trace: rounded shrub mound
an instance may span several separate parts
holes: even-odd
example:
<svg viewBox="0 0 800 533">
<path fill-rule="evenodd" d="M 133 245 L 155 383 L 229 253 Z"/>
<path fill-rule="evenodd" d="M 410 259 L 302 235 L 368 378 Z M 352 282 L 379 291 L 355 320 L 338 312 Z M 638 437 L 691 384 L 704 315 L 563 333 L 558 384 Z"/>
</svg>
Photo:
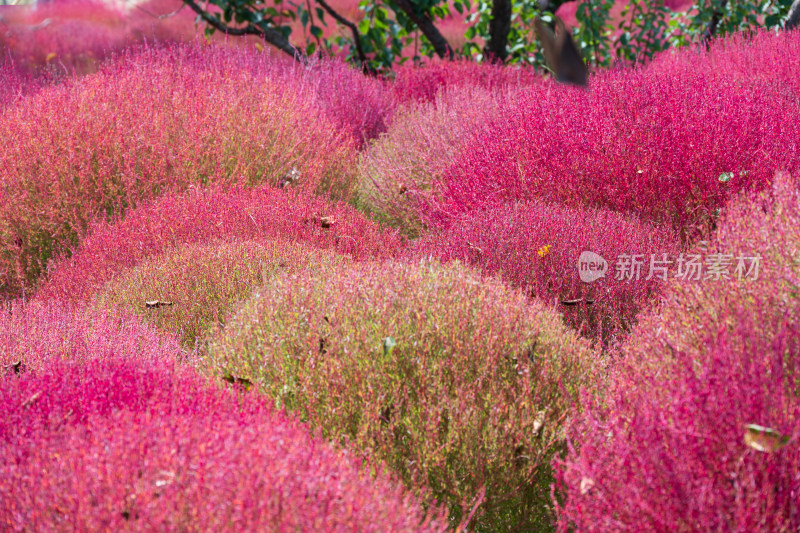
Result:
<svg viewBox="0 0 800 533">
<path fill-rule="evenodd" d="M 89 299 L 120 271 L 134 267 L 147 258 L 160 255 L 181 244 L 198 244 L 216 241 L 249 240 L 264 244 L 277 239 L 286 243 L 299 242 L 314 248 L 325 249 L 348 255 L 357 260 L 392 257 L 403 249 L 404 243 L 395 233 L 384 231 L 347 204 L 332 202 L 297 191 L 287 191 L 268 187 L 254 188 L 231 188 L 191 189 L 187 192 L 170 194 L 128 213 L 124 220 L 116 223 L 102 222 L 97 224 L 71 257 L 62 258 L 52 266 L 50 277 L 39 290 L 35 298 L 42 300 L 54 298 L 71 302 Z"/>
<path fill-rule="evenodd" d="M 431 62 L 423 64 L 407 63 L 395 69 L 395 78 L 391 84 L 391 92 L 397 104 L 409 104 L 434 101 L 440 94 L 456 89 L 467 87 L 486 89 L 490 91 L 501 91 L 507 89 L 542 84 L 543 78 L 535 69 L 527 67 L 518 67 L 506 68 L 500 65 L 462 60 L 457 61 Z"/>
<path fill-rule="evenodd" d="M 387 132 L 376 140 L 363 155 L 359 170 L 359 199 L 369 211 L 399 228 L 407 235 L 419 235 L 425 228 L 419 213 L 422 204 L 429 199 L 442 180 L 445 172 L 474 136 L 489 135 L 491 130 L 486 129 L 503 105 L 512 106 L 514 91 L 507 89 L 491 91 L 481 87 L 468 86 L 454 88 L 438 94 L 432 101 L 404 106 L 397 111 Z"/>
<path fill-rule="evenodd" d="M 760 79 L 749 80 L 727 79 L 707 71 L 680 71 L 672 74 L 636 69 L 610 72 L 595 78 L 590 92 L 568 87 L 530 87 L 518 105 L 496 116 L 489 134 L 476 137 L 455 159 L 432 198 L 420 211 L 420 216 L 432 225 L 469 210 L 515 201 L 542 199 L 571 206 L 602 207 L 680 229 L 690 239 L 714 224 L 716 214 L 737 192 L 767 188 L 776 169 L 796 169 L 800 163 L 793 147 L 800 135 L 796 95 L 782 86 Z"/>
<path fill-rule="evenodd" d="M 716 279 L 716 267 L 710 278 L 670 282 L 662 311 L 643 318 L 624 346 L 610 384 L 603 397 L 586 401 L 568 429 L 570 452 L 558 466 L 558 487 L 564 492 L 559 507 L 559 526 L 561 531 L 795 531 L 800 525 L 797 509 L 800 461 L 800 361 L 800 258 L 800 189 L 797 181 L 784 178 L 776 180 L 774 189 L 761 197 L 738 202 L 725 215 L 715 238 L 706 248 L 693 251 L 726 267 L 728 279 Z M 751 270 L 755 257 L 759 257 L 759 268 Z"/>
<path fill-rule="evenodd" d="M 222 241 L 182 245 L 160 255 L 149 258 L 137 266 L 117 274 L 94 298 L 95 305 L 102 309 L 133 313 L 159 328 L 178 335 L 187 347 L 195 347 L 219 327 L 224 327 L 226 319 L 237 303 L 243 300 L 277 273 L 298 270 L 323 269 L 346 259 L 331 252 L 325 253 L 294 243 L 275 240 L 262 243 L 252 241 L 234 242 Z"/>
<path fill-rule="evenodd" d="M 550 461 L 560 444 L 564 417 L 580 386 L 588 382 L 594 355 L 588 344 L 566 329 L 557 316 L 495 279 L 486 279 L 459 264 L 357 263 L 323 272 L 279 275 L 261 289 L 229 323 L 223 336 L 209 347 L 208 363 L 213 371 L 253 381 L 266 394 L 335 441 L 345 442 L 386 462 L 410 487 L 430 489 L 437 500 L 450 506 L 452 520 L 459 521 L 477 502 L 476 527 L 487 530 L 549 526 Z"/>
<path fill-rule="evenodd" d="M 1 400 L 5 411 L 0 423 L 0 529 L 49 531 L 62 529 L 147 531 L 160 530 L 205 531 L 280 530 L 327 531 L 443 531 L 447 522 L 441 511 L 423 512 L 421 504 L 376 466 L 366 470 L 357 459 L 311 436 L 300 423 L 272 409 L 260 396 L 218 387 L 175 361 L 180 351 L 175 341 L 165 341 L 146 327 L 101 316 L 92 317 L 52 308 L 16 306 L 0 316 Z"/>
<path fill-rule="evenodd" d="M 539 201 L 511 204 L 464 214 L 442 230 L 433 232 L 416 245 L 417 254 L 433 255 L 443 260 L 457 259 L 474 265 L 489 273 L 498 273 L 533 296 L 552 304 L 564 315 L 566 322 L 587 335 L 609 341 L 619 334 L 629 330 L 638 312 L 657 298 L 660 280 L 668 277 L 669 273 L 660 268 L 665 260 L 674 261 L 677 255 L 677 235 L 669 230 L 656 228 L 639 220 L 601 209 L 571 208 Z M 593 253 L 592 261 L 606 261 L 604 276 L 596 279 L 581 277 L 593 273 L 579 263 L 587 252 Z"/>
<path fill-rule="evenodd" d="M 0 121 L 0 137 L 9 140 L 0 146 L 4 191 L 0 198 L 0 273 L 3 293 L 15 295 L 32 286 L 52 257 L 75 246 L 96 218 L 111 219 L 148 200 L 168 192 L 209 184 L 253 186 L 263 184 L 296 188 L 347 200 L 356 186 L 355 142 L 328 119 L 305 78 L 287 75 L 280 63 L 257 53 L 196 44 L 152 47 L 129 52 L 104 66 L 99 73 L 45 89 L 13 105 L 6 106 Z"/>
</svg>

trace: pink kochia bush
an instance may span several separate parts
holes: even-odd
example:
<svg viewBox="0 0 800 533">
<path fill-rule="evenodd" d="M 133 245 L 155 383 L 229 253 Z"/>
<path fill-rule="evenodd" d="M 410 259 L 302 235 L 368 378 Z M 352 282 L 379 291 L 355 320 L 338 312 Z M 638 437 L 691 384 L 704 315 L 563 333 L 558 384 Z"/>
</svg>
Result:
<svg viewBox="0 0 800 533">
<path fill-rule="evenodd" d="M 800 265 L 797 254 L 800 238 L 800 192 L 798 181 L 779 178 L 774 189 L 761 197 L 739 202 L 726 214 L 715 239 L 704 254 L 720 253 L 732 256 L 731 280 L 671 282 L 662 312 L 644 318 L 622 350 L 610 387 L 603 396 L 591 400 L 568 428 L 570 450 L 566 459 L 558 464 L 559 524 L 561 531 L 720 531 L 753 532 L 796 531 L 800 526 L 798 499 L 800 492 L 800 363 Z M 733 274 L 739 257 L 753 257 L 762 255 L 758 278 Z"/>
<path fill-rule="evenodd" d="M 91 317 L 49 307 L 14 308 L 0 317 L 0 399 L 5 411 L 0 423 L 0 528 L 5 531 L 100 530 L 131 530 L 240 531 L 244 530 L 317 531 L 442 531 L 446 522 L 435 509 L 425 514 L 419 503 L 377 468 L 374 476 L 353 457 L 310 435 L 302 425 L 282 413 L 274 411 L 262 397 L 216 386 L 175 361 L 180 352 L 178 344 L 144 327 L 105 316 Z"/>
<path fill-rule="evenodd" d="M 15 8 L 14 12 L 4 11 L 3 30 L 0 34 L 0 52 L 13 58 L 28 71 L 33 72 L 47 66 L 63 72 L 83 74 L 95 71 L 98 65 L 107 55 L 135 42 L 139 36 L 132 33 L 125 19 L 125 13 L 111 2 L 88 0 L 70 0 L 38 3 L 35 8 L 28 6 Z"/>
<path fill-rule="evenodd" d="M 655 269 L 650 280 L 650 260 L 674 259 L 677 255 L 677 235 L 666 229 L 660 229 L 632 218 L 601 209 L 571 208 L 539 201 L 506 205 L 468 213 L 453 220 L 446 229 L 435 232 L 418 243 L 415 251 L 419 254 L 436 256 L 443 260 L 457 259 L 474 265 L 489 273 L 499 273 L 529 294 L 555 306 L 564 315 L 566 322 L 586 334 L 608 340 L 614 335 L 629 329 L 637 313 L 649 303 L 657 299 L 660 277 L 668 277 Z M 579 259 L 583 252 L 594 252 L 609 262 L 605 277 L 587 283 L 580 278 Z M 626 270 L 615 271 L 618 260 L 625 256 L 642 255 L 640 271 Z"/>
<path fill-rule="evenodd" d="M 406 103 L 397 110 L 387 132 L 370 145 L 362 157 L 359 181 L 359 199 L 367 209 L 380 218 L 400 228 L 407 235 L 418 235 L 426 230 L 419 215 L 420 202 L 428 198 L 433 187 L 441 182 L 443 175 L 472 139 L 477 136 L 491 135 L 491 122 L 503 106 L 514 106 L 514 96 L 520 92 L 502 87 L 491 90 L 483 87 L 453 87 L 438 93 L 432 101 Z"/>
<path fill-rule="evenodd" d="M 491 91 L 500 91 L 512 88 L 541 84 L 543 80 L 540 74 L 530 67 L 505 67 L 501 65 L 459 60 L 458 61 L 430 62 L 420 65 L 406 64 L 395 69 L 393 82 L 391 84 L 391 91 L 397 104 L 405 104 L 419 102 L 433 102 L 438 94 L 457 88 L 482 88 Z"/>
<path fill-rule="evenodd" d="M 367 143 L 385 131 L 394 111 L 395 105 L 390 92 L 380 80 L 363 74 L 343 61 L 314 60 L 306 69 L 303 76 L 321 110 L 327 118 L 342 131 L 350 136 L 359 148 L 363 148 Z M 293 65 L 289 71 L 295 79 L 302 72 L 299 66 Z"/>
<path fill-rule="evenodd" d="M 736 78 L 745 83 L 755 79 L 785 87 L 795 94 L 800 94 L 800 81 L 795 74 L 800 67 L 800 36 L 793 32 L 758 31 L 734 34 L 712 42 L 707 53 L 701 54 L 686 53 L 674 54 L 663 54 L 657 57 L 649 67 L 649 71 L 656 71 L 671 74 L 684 70 L 712 70 L 727 78 Z"/>
<path fill-rule="evenodd" d="M 328 121 L 302 71 L 292 78 L 284 65 L 267 55 L 195 44 L 144 48 L 129 53 L 106 65 L 100 73 L 48 88 L 6 109 L 0 119 L 0 185 L 0 279 L 3 294 L 16 294 L 34 285 L 50 258 L 76 245 L 94 218 L 114 218 L 146 200 L 194 185 L 216 184 L 253 186 L 262 184 L 281 185 L 348 200 L 355 186 L 355 146 L 351 135 Z"/>
<path fill-rule="evenodd" d="M 231 189 L 192 189 L 184 193 L 171 194 L 129 213 L 125 219 L 115 224 L 104 222 L 99 223 L 71 256 L 54 263 L 51 276 L 37 294 L 37 299 L 57 298 L 68 301 L 86 300 L 103 288 L 104 284 L 122 270 L 136 266 L 147 258 L 157 256 L 179 245 L 248 240 L 263 243 L 277 240 L 302 243 L 314 248 L 324 249 L 348 255 L 356 260 L 383 259 L 397 255 L 404 248 L 404 242 L 394 232 L 386 232 L 345 203 L 336 203 L 297 191 L 263 187 L 254 189 L 239 187 Z"/>
<path fill-rule="evenodd" d="M 2 112 L 3 107 L 13 103 L 25 96 L 33 93 L 49 82 L 50 76 L 40 76 L 36 77 L 20 68 L 16 62 L 7 58 L 2 58 L 0 61 L 0 85 L 3 89 L 0 92 L 0 112 Z"/>
<path fill-rule="evenodd" d="M 796 94 L 771 81 L 731 79 L 709 70 L 680 70 L 673 73 L 637 69 L 611 72 L 596 76 L 589 91 L 559 86 L 538 86 L 527 89 L 519 104 L 496 116 L 489 134 L 477 135 L 455 160 L 420 211 L 422 220 L 435 225 L 455 214 L 513 200 L 540 198 L 574 207 L 582 205 L 633 214 L 655 223 L 672 225 L 690 237 L 713 223 L 715 213 L 737 191 L 765 188 L 776 169 L 798 167 L 800 124 Z"/>
</svg>

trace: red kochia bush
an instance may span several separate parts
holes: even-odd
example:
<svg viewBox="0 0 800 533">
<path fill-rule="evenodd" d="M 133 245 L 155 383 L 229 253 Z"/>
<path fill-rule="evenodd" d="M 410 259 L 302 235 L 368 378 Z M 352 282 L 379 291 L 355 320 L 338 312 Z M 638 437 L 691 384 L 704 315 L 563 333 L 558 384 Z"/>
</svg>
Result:
<svg viewBox="0 0 800 533">
<path fill-rule="evenodd" d="M 800 80 L 796 75 L 800 65 L 800 35 L 795 32 L 774 32 L 767 29 L 733 34 L 722 39 L 715 39 L 705 54 L 688 53 L 670 54 L 660 54 L 649 67 L 649 71 L 658 71 L 671 76 L 682 70 L 695 71 L 700 70 L 713 71 L 722 77 L 739 79 L 743 84 L 755 79 L 787 88 L 795 94 L 800 94 Z"/>
<path fill-rule="evenodd" d="M 105 66 L 102 72 L 38 92 L 24 101 L 4 108 L 0 125 L 0 184 L 0 292 L 14 296 L 34 286 L 51 257 L 77 244 L 95 218 L 111 219 L 146 201 L 170 191 L 183 190 L 192 185 L 284 185 L 348 200 L 355 186 L 355 150 L 351 133 L 344 132 L 326 117 L 303 70 L 287 72 L 283 64 L 256 53 L 194 44 L 157 47 L 132 51 Z"/>
<path fill-rule="evenodd" d="M 705 227 L 733 192 L 767 187 L 776 169 L 799 167 L 797 144 L 800 139 L 797 97 L 778 85 L 760 80 L 727 79 L 713 71 L 662 73 L 639 69 L 611 72 L 595 78 L 589 91 L 566 87 L 531 87 L 519 105 L 497 116 L 491 135 L 478 135 L 446 173 L 432 201 L 422 210 L 422 216 L 435 223 L 459 213 L 506 201 L 539 198 L 572 206 L 602 207 L 671 225 L 693 235 L 699 224 Z"/>
<path fill-rule="evenodd" d="M 83 74 L 95 71 L 99 63 L 109 54 L 137 41 L 141 37 L 131 32 L 128 26 L 125 13 L 111 2 L 104 2 L 92 0 L 71 0 L 54 2 L 39 2 L 35 8 L 26 6 L 4 11 L 3 30 L 0 34 L 0 51 L 12 57 L 28 70 L 33 72 L 46 66 L 51 66 L 62 72 Z"/>
<path fill-rule="evenodd" d="M 2 112 L 3 107 L 12 103 L 25 96 L 34 92 L 49 82 L 49 76 L 42 76 L 36 77 L 20 68 L 16 62 L 7 58 L 0 58 L 0 85 L 3 89 L 0 92 L 0 112 Z"/>
<path fill-rule="evenodd" d="M 674 233 L 610 211 L 581 208 L 574 209 L 538 201 L 522 204 L 511 204 L 469 213 L 456 219 L 444 230 L 436 232 L 418 244 L 417 251 L 423 254 L 432 254 L 444 260 L 458 259 L 472 264 L 489 273 L 498 273 L 524 289 L 526 293 L 555 305 L 569 324 L 588 334 L 606 338 L 628 329 L 636 314 L 657 295 L 660 278 L 669 276 L 655 269 L 649 281 L 651 260 L 660 262 L 664 255 L 673 260 L 677 254 L 677 237 Z M 591 282 L 581 281 L 579 273 L 579 256 L 586 251 L 597 253 L 609 263 L 606 276 Z M 640 272 L 616 271 L 618 257 L 640 255 L 643 263 Z"/>
<path fill-rule="evenodd" d="M 395 78 L 391 85 L 391 91 L 397 104 L 408 104 L 418 102 L 432 102 L 440 92 L 456 87 L 462 88 L 467 87 L 497 90 L 541 84 L 543 80 L 540 74 L 528 67 L 505 67 L 501 65 L 460 60 L 443 62 L 429 62 L 422 65 L 408 64 L 395 68 Z"/>
<path fill-rule="evenodd" d="M 264 187 L 256 189 L 245 188 L 200 190 L 193 189 L 183 194 L 171 194 L 132 212 L 122 221 L 116 224 L 104 222 L 98 224 L 71 257 L 60 260 L 54 265 L 51 278 L 36 295 L 38 299 L 58 298 L 74 302 L 87 298 L 103 287 L 104 283 L 121 270 L 135 266 L 147 258 L 158 255 L 180 244 L 238 240 L 269 241 L 276 239 L 297 242 L 350 255 L 356 259 L 392 257 L 400 252 L 404 243 L 395 233 L 385 232 L 348 205 L 332 202 L 297 191 Z"/>
<path fill-rule="evenodd" d="M 301 424 L 271 409 L 262 397 L 216 387 L 175 361 L 180 352 L 175 341 L 160 339 L 151 329 L 101 316 L 91 318 L 55 308 L 14 308 L 0 317 L 0 361 L 5 365 L 0 380 L 0 400 L 5 410 L 0 422 L 0 529 L 48 531 L 64 529 L 151 531 L 155 530 L 220 531 L 264 530 L 297 531 L 396 531 L 443 530 L 447 522 L 435 510 L 427 515 L 413 498 L 381 472 L 372 477 L 358 460 L 310 435 Z"/>
<path fill-rule="evenodd" d="M 771 195 L 738 203 L 726 216 L 708 252 L 732 255 L 730 280 L 671 283 L 661 312 L 645 317 L 624 346 L 608 392 L 575 417 L 568 430 L 569 454 L 558 466 L 560 531 L 720 531 L 753 532 L 796 531 L 800 526 L 798 499 L 800 492 L 800 360 L 800 264 L 796 255 L 800 241 L 800 189 L 796 180 L 787 182 L 780 179 Z M 733 274 L 739 256 L 762 256 L 758 278 Z M 761 436 L 761 450 L 745 436 L 760 437 L 749 425 L 758 425 L 776 432 Z"/>
<path fill-rule="evenodd" d="M 386 134 L 378 139 L 366 150 L 360 166 L 359 200 L 372 213 L 398 227 L 406 234 L 415 235 L 424 231 L 417 204 L 424 201 L 441 181 L 443 175 L 468 144 L 478 133 L 490 136 L 492 129 L 488 126 L 502 105 L 513 106 L 517 91 L 465 86 L 442 91 L 432 101 L 402 106 L 395 114 Z"/>
</svg>

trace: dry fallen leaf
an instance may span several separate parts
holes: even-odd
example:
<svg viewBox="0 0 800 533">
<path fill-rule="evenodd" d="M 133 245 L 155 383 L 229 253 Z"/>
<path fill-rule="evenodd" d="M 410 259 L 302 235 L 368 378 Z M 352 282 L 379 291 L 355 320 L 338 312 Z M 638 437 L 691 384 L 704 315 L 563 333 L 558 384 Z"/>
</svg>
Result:
<svg viewBox="0 0 800 533">
<path fill-rule="evenodd" d="M 250 390 L 253 385 L 251 381 L 245 378 L 237 377 L 230 374 L 223 375 L 224 380 L 232 384 L 236 385 L 240 385 L 246 390 Z"/>
<path fill-rule="evenodd" d="M 576 298 L 578 299 L 564 300 L 559 301 L 562 305 L 573 306 L 580 304 L 585 299 L 581 298 Z M 587 304 L 585 305 L 592 305 L 594 302 L 594 300 L 586 299 L 585 303 Z"/>
<path fill-rule="evenodd" d="M 586 494 L 594 487 L 595 483 L 593 480 L 587 477 L 583 477 L 580 483 L 580 491 L 582 495 Z"/>
<path fill-rule="evenodd" d="M 23 408 L 27 408 L 31 406 L 41 395 L 43 391 L 40 391 L 35 393 L 26 400 L 22 405 Z"/>
<path fill-rule="evenodd" d="M 534 437 L 538 436 L 545 422 L 546 410 L 541 410 L 537 412 L 536 417 L 534 421 L 533 430 Z"/>
<path fill-rule="evenodd" d="M 18 375 L 25 370 L 25 366 L 23 364 L 21 360 L 14 363 L 3 366 L 8 371 L 12 372 L 16 375 Z"/>
<path fill-rule="evenodd" d="M 145 305 L 147 309 L 154 309 L 167 306 L 172 306 L 174 302 L 155 300 L 145 301 Z"/>
<path fill-rule="evenodd" d="M 322 228 L 330 228 L 335 222 L 335 220 L 333 216 L 324 216 L 320 218 L 320 224 Z"/>
<path fill-rule="evenodd" d="M 760 452 L 769 453 L 776 451 L 786 446 L 790 442 L 790 437 L 781 434 L 777 431 L 773 429 L 754 424 L 746 424 L 744 439 L 746 445 Z"/>
</svg>

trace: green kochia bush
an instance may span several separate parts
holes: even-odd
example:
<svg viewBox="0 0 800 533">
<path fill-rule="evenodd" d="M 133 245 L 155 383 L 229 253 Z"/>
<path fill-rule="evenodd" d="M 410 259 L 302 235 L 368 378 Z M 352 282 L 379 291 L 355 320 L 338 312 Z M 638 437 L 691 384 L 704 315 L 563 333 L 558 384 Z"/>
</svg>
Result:
<svg viewBox="0 0 800 533">
<path fill-rule="evenodd" d="M 225 322 L 227 316 L 239 300 L 246 299 L 253 290 L 279 272 L 313 268 L 346 259 L 331 252 L 316 251 L 309 247 L 280 240 L 261 242 L 249 241 L 229 242 L 219 241 L 208 243 L 183 245 L 164 254 L 147 259 L 141 264 L 120 273 L 112 279 L 96 297 L 95 302 L 99 307 L 133 312 L 159 328 L 179 335 L 184 344 L 192 347 Z M 147 301 L 167 302 L 162 306 L 146 306 Z"/>
<path fill-rule="evenodd" d="M 215 372 L 249 379 L 274 398 L 276 405 L 290 409 L 334 441 L 346 441 L 359 450 L 385 461 L 410 487 L 429 488 L 439 501 L 450 506 L 452 520 L 459 520 L 486 488 L 474 522 L 480 530 L 532 529 L 550 526 L 550 461 L 561 443 L 564 412 L 574 403 L 579 386 L 589 381 L 593 352 L 589 345 L 567 329 L 557 316 L 494 278 L 485 279 L 456 261 L 447 267 L 435 262 L 410 263 L 358 263 L 350 268 L 333 267 L 327 272 L 279 275 L 262 288 L 228 324 L 224 336 L 209 348 L 209 364 Z"/>
</svg>

